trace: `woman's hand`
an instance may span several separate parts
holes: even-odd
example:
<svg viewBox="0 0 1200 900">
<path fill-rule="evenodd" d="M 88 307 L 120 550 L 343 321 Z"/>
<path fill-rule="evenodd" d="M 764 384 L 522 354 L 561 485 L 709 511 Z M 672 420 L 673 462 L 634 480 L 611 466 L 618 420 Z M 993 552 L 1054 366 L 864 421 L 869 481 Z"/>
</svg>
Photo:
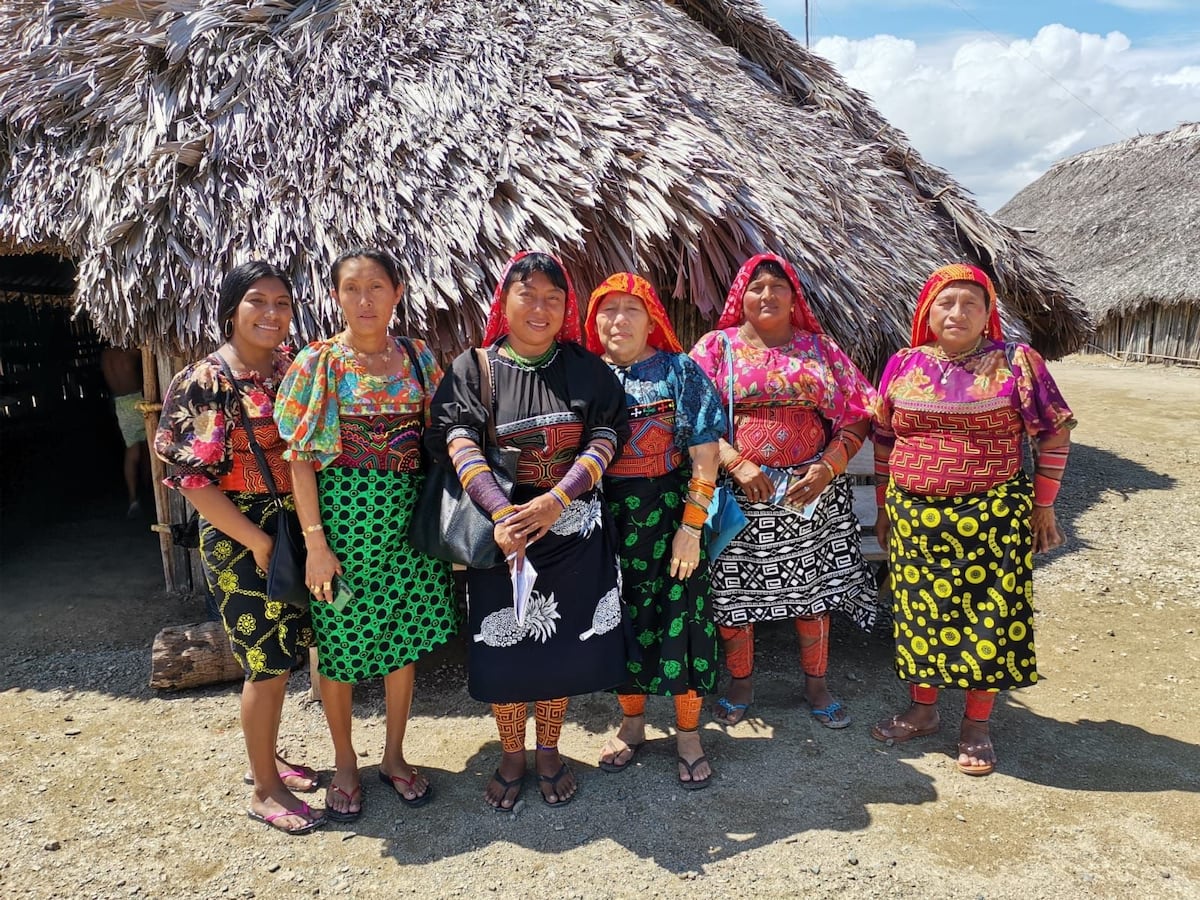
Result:
<svg viewBox="0 0 1200 900">
<path fill-rule="evenodd" d="M 248 545 L 258 569 L 265 574 L 269 572 L 270 562 L 274 544 L 274 537 L 256 528 L 259 536 L 252 544 Z"/>
<path fill-rule="evenodd" d="M 514 569 L 523 562 L 527 542 L 523 533 L 512 525 L 513 515 L 494 525 L 494 540 L 507 560 L 511 556 L 510 569 Z"/>
<path fill-rule="evenodd" d="M 342 566 L 327 544 L 323 534 L 317 532 L 307 542 L 307 556 L 305 572 L 306 581 L 312 594 L 317 600 L 328 603 L 334 602 L 333 576 L 343 574 Z"/>
<path fill-rule="evenodd" d="M 504 521 L 513 531 L 514 535 L 522 538 L 526 543 L 531 544 L 546 534 L 555 523 L 563 511 L 562 507 L 552 494 L 546 493 L 518 506 L 516 512 Z"/>
<path fill-rule="evenodd" d="M 874 533 L 881 549 L 886 553 L 888 552 L 888 542 L 890 538 L 891 524 L 885 508 L 877 508 L 877 518 L 874 527 Z"/>
<path fill-rule="evenodd" d="M 808 504 L 817 498 L 833 479 L 833 474 L 827 465 L 819 462 L 809 466 L 805 474 L 788 488 L 785 500 L 788 504 L 799 507 Z"/>
<path fill-rule="evenodd" d="M 762 472 L 761 468 L 755 463 L 748 461 L 744 461 L 730 470 L 730 475 L 750 502 L 768 502 L 774 493 L 774 487 L 770 480 Z"/>
<path fill-rule="evenodd" d="M 1064 538 L 1058 527 L 1053 506 L 1034 506 L 1030 520 L 1033 543 L 1033 553 L 1037 554 L 1051 550 L 1060 546 L 1064 543 Z"/>
<path fill-rule="evenodd" d="M 700 536 L 682 527 L 676 531 L 673 539 L 671 551 L 670 576 L 684 581 L 695 572 L 700 560 Z"/>
</svg>

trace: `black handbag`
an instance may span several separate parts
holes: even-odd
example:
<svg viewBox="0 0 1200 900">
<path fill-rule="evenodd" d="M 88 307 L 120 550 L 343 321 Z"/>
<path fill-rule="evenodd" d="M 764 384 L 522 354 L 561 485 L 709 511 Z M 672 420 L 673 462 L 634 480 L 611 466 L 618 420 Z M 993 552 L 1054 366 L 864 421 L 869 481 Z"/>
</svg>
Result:
<svg viewBox="0 0 1200 900">
<path fill-rule="evenodd" d="M 280 495 L 264 454 L 250 426 L 246 424 L 245 429 L 249 446 L 255 458 L 276 509 L 274 541 L 266 582 L 266 594 L 272 600 L 285 603 L 300 609 L 309 609 L 311 596 L 305 581 L 306 548 L 302 540 L 300 524 L 295 512 L 287 508 Z M 234 387 L 240 410 L 245 414 L 241 391 L 227 362 L 217 352 L 224 373 Z"/>
<path fill-rule="evenodd" d="M 431 557 L 475 568 L 491 568 L 504 562 L 503 554 L 494 539 L 494 524 L 487 512 L 478 506 L 463 489 L 456 473 L 445 465 L 432 464 L 427 467 L 425 480 L 410 520 L 408 540 L 413 548 Z M 480 370 L 480 394 L 488 413 L 488 426 L 483 452 L 497 482 L 507 497 L 511 497 L 520 449 L 500 447 L 495 429 L 490 366 L 486 350 L 476 349 Z"/>
</svg>

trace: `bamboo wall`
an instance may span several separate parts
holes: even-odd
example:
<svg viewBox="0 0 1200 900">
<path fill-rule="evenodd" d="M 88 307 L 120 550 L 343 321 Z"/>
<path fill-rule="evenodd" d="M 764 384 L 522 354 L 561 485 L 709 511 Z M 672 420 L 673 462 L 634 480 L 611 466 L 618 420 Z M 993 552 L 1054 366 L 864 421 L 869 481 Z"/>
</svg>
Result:
<svg viewBox="0 0 1200 900">
<path fill-rule="evenodd" d="M 1096 331 L 1089 349 L 1112 355 L 1128 361 L 1157 362 L 1183 365 L 1200 366 L 1200 302 L 1167 304 L 1148 304 L 1132 314 L 1106 317 Z"/>
</svg>

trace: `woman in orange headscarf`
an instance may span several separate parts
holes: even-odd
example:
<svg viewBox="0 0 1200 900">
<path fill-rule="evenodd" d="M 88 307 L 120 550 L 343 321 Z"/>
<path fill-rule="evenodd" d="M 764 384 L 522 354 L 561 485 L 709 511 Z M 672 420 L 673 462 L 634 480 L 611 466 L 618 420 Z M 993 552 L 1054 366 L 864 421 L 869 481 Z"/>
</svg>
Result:
<svg viewBox="0 0 1200 900">
<path fill-rule="evenodd" d="M 796 271 L 784 258 L 764 253 L 748 260 L 737 273 L 716 330 L 702 337 L 691 354 L 725 399 L 732 395 L 734 406 L 733 443 L 722 442 L 721 461 L 749 523 L 712 565 L 714 611 L 733 681 L 713 712 L 718 720 L 732 725 L 744 718 L 752 697 L 753 627 L 756 622 L 794 619 L 799 639 L 806 698 L 815 721 L 831 729 L 850 725 L 849 710 L 832 696 L 827 684 L 830 610 L 839 609 L 863 628 L 870 628 L 877 611 L 876 589 L 859 551 L 858 523 L 852 511 L 852 493 L 843 473 L 866 435 L 875 391 L 854 364 L 824 332 L 807 305 Z"/>
<path fill-rule="evenodd" d="M 717 674 L 717 632 L 710 613 L 708 572 L 701 545 L 701 532 L 715 487 L 719 439 L 727 428 L 720 400 L 704 373 L 684 354 L 660 300 L 647 280 L 629 272 L 612 275 L 591 294 L 585 326 L 588 348 L 605 359 L 623 384 L 632 433 L 619 458 L 605 473 L 605 495 L 617 526 L 621 556 L 622 594 L 630 611 L 641 658 L 629 661 L 629 675 L 617 694 L 624 715 L 621 727 L 602 749 L 599 766 L 608 773 L 627 769 L 645 740 L 646 695 L 673 696 L 676 716 L 679 785 L 688 791 L 708 787 L 713 773 L 701 747 L 698 728 L 703 696 L 715 690 Z"/>
<path fill-rule="evenodd" d="M 425 447 L 441 465 L 453 466 L 468 496 L 493 518 L 495 542 L 511 562 L 490 568 L 468 569 L 469 693 L 475 698 L 492 704 L 504 755 L 485 791 L 485 801 L 496 810 L 512 810 L 520 794 L 526 770 L 525 745 L 527 702 L 535 701 L 538 785 L 544 802 L 559 807 L 574 799 L 578 783 L 557 748 L 569 696 L 613 688 L 626 677 L 626 630 L 612 530 L 599 487 L 603 474 L 629 435 L 623 391 L 605 363 L 580 346 L 580 321 L 575 292 L 562 264 L 547 254 L 525 252 L 511 259 L 497 287 L 485 335 L 486 371 L 474 349 L 457 356 L 434 397 Z M 490 420 L 501 448 L 520 450 L 511 498 L 501 489 L 483 451 Z M 512 572 L 527 560 L 538 573 L 520 619 L 515 615 Z M 485 377 L 492 390 L 480 396 Z"/>
<path fill-rule="evenodd" d="M 968 693 L 958 741 L 958 769 L 969 775 L 988 775 L 997 763 L 988 723 L 996 692 L 1036 682 L 1031 596 L 1032 554 L 1061 545 L 1053 505 L 1067 460 L 1072 415 L 1038 353 L 1026 345 L 1004 343 L 995 292 L 988 275 L 972 265 L 955 264 L 936 270 L 918 297 L 910 344 L 889 359 L 881 380 L 875 439 L 880 545 L 888 548 L 893 591 L 897 673 L 910 686 L 910 708 L 872 728 L 877 740 L 901 742 L 939 730 L 937 706 L 939 688 L 962 688 Z M 1027 434 L 1036 446 L 1036 471 L 1032 481 L 1021 467 L 1023 439 Z"/>
</svg>

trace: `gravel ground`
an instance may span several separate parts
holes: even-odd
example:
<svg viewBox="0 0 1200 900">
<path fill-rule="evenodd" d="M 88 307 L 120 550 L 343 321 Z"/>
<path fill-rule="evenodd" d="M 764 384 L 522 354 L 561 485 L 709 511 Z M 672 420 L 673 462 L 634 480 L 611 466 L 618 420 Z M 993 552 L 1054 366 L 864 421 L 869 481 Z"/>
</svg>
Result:
<svg viewBox="0 0 1200 900">
<path fill-rule="evenodd" d="M 4 897 L 676 897 L 741 892 L 770 897 L 1200 897 L 1200 753 L 1194 711 L 1200 703 L 1196 546 L 1200 537 L 1200 453 L 1196 444 L 1200 375 L 1178 369 L 1123 368 L 1076 357 L 1053 368 L 1081 421 L 1060 508 L 1070 542 L 1043 562 L 1036 579 L 1040 684 L 999 701 L 993 723 L 1001 766 L 990 778 L 969 779 L 953 767 L 954 730 L 892 748 L 870 740 L 867 725 L 904 704 L 904 693 L 891 672 L 887 636 L 859 634 L 843 622 L 836 628 L 830 684 L 852 708 L 857 724 L 840 733 L 818 727 L 803 705 L 794 636 L 785 625 L 760 629 L 756 700 L 748 720 L 729 730 L 707 722 L 703 740 L 718 775 L 710 791 L 686 793 L 675 784 L 669 701 L 650 703 L 651 742 L 630 771 L 610 776 L 594 767 L 600 745 L 619 720 L 615 700 L 602 694 L 573 701 L 561 745 L 581 776 L 582 792 L 569 808 L 546 808 L 531 785 L 515 813 L 488 812 L 480 799 L 499 747 L 487 709 L 466 696 L 461 642 L 422 665 L 406 750 L 437 787 L 436 802 L 416 811 L 405 808 L 374 778 L 384 730 L 379 685 L 360 688 L 356 711 L 357 744 L 363 757 L 366 813 L 360 821 L 292 840 L 248 821 L 235 685 L 162 695 L 146 688 L 150 640 L 159 627 L 199 618 L 196 602 L 160 594 L 157 545 L 113 510 L 28 534 L 3 550 L 0 648 L 0 767 L 13 791 L 0 816 L 0 889 Z M 332 756 L 320 708 L 304 705 L 307 675 L 299 674 L 290 688 L 281 741 L 292 759 L 328 768 Z"/>
</svg>

